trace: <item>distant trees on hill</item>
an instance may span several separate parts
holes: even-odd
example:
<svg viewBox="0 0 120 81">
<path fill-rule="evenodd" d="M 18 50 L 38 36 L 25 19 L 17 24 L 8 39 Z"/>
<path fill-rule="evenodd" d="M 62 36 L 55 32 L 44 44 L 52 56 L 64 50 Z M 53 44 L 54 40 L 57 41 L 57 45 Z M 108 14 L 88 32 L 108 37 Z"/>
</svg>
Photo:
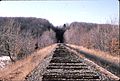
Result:
<svg viewBox="0 0 120 81">
<path fill-rule="evenodd" d="M 119 55 L 119 29 L 118 25 L 103 24 L 99 24 L 85 23 L 84 23 L 75 22 L 71 23 L 69 27 L 64 34 L 64 38 L 66 43 L 69 43 L 83 46 L 88 48 L 97 49 L 101 50 L 102 51 L 108 52 L 114 55 Z"/>
<path fill-rule="evenodd" d="M 41 48 L 51 44 L 55 43 L 56 39 L 55 41 L 55 34 L 51 28 L 54 26 L 46 20 L 45 19 L 35 18 L 25 18 L 17 17 L 19 18 L 10 17 L 12 18 L 8 17 L 0 17 L 0 56 L 3 55 L 9 55 L 12 61 L 14 60 L 14 61 L 22 58 L 25 57 L 30 54 L 35 50 L 35 46 L 37 46 L 34 44 L 38 44 L 38 48 Z"/>
</svg>

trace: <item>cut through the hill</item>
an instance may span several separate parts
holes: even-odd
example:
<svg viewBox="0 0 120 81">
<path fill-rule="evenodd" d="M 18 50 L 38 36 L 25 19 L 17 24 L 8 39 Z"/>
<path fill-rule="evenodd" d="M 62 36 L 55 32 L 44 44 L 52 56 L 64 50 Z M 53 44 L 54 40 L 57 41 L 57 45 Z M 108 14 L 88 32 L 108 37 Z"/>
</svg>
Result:
<svg viewBox="0 0 120 81">
<path fill-rule="evenodd" d="M 61 28 L 56 28 L 55 31 L 56 35 L 57 43 L 64 43 L 64 35 L 63 37 L 65 30 Z"/>
</svg>

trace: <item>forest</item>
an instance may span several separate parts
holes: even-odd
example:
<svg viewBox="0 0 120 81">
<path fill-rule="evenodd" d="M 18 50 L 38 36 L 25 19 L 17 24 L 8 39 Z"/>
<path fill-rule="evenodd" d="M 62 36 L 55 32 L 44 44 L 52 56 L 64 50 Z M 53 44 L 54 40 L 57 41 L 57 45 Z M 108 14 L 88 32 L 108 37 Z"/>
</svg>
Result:
<svg viewBox="0 0 120 81">
<path fill-rule="evenodd" d="M 53 26 L 48 20 L 39 18 L 31 18 L 15 17 L 16 18 L 12 17 L 1 17 L 0 20 L 0 56 L 5 55 L 6 57 L 6 55 L 10 56 L 11 59 L 15 61 L 27 56 L 37 49 L 40 48 L 44 47 L 51 44 L 55 43 L 56 39 L 55 41 L 55 34 L 53 30 L 51 29 Z"/>
<path fill-rule="evenodd" d="M 118 56 L 119 54 L 119 27 L 118 25 L 106 24 L 102 24 L 79 22 L 73 22 L 69 24 L 65 24 L 61 27 L 57 26 L 58 27 L 53 26 L 48 20 L 40 18 L 28 17 L 0 17 L 0 56 L 10 56 L 11 60 L 14 61 L 19 60 L 26 57 L 34 52 L 35 50 L 40 49 L 49 45 L 51 45 L 55 43 L 64 43 L 73 44 L 85 47 L 89 49 L 94 49 L 99 50 L 110 53 L 110 54 L 114 56 Z"/>
<path fill-rule="evenodd" d="M 65 42 L 68 43 L 77 45 L 85 47 L 89 49 L 96 49 L 102 51 L 107 52 L 114 56 L 119 56 L 119 50 L 120 52 L 119 43 L 119 25 L 105 24 L 100 24 L 88 23 L 74 22 L 70 24 L 67 28 L 64 34 Z"/>
</svg>

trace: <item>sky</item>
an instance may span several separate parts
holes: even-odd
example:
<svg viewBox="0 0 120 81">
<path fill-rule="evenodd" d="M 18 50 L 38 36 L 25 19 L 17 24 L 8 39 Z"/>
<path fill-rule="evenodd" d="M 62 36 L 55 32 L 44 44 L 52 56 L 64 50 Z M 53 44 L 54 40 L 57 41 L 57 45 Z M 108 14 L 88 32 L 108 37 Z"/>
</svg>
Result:
<svg viewBox="0 0 120 81">
<path fill-rule="evenodd" d="M 67 1 L 59 0 L 57 1 L 53 0 L 47 1 L 0 1 L 0 17 L 34 17 L 47 19 L 51 23 L 55 26 L 59 25 L 63 25 L 65 23 L 69 23 L 77 21 L 77 22 L 81 22 L 98 23 L 108 23 L 112 20 L 115 20 L 115 18 L 119 19 L 119 4 L 118 0 L 74 0 L 65 0 Z"/>
</svg>

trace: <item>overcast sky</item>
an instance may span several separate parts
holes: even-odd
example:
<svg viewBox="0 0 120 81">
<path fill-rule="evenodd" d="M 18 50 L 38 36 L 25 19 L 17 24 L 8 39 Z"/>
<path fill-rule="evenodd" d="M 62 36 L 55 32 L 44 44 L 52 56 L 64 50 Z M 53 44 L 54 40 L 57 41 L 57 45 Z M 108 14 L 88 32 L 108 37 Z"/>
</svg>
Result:
<svg viewBox="0 0 120 81">
<path fill-rule="evenodd" d="M 0 4 L 0 16 L 5 17 L 31 17 L 44 18 L 48 20 L 54 25 L 63 25 L 65 23 L 70 23 L 75 21 L 82 22 L 102 23 L 104 23 L 109 22 L 110 18 L 119 18 L 119 4 L 118 0 L 81 0 L 79 1 L 1 1 Z"/>
</svg>

